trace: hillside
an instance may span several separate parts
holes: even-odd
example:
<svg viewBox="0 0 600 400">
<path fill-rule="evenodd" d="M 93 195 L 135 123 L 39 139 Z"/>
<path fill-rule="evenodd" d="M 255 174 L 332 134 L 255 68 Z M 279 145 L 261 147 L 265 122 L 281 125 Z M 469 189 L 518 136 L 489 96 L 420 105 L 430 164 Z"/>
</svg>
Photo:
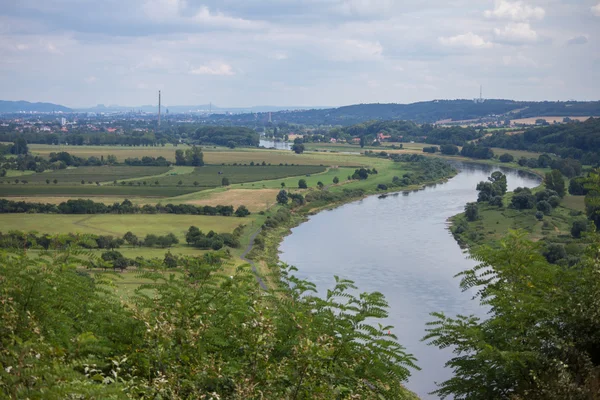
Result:
<svg viewBox="0 0 600 400">
<path fill-rule="evenodd" d="M 72 112 L 72 109 L 61 105 L 50 103 L 33 103 L 26 101 L 6 101 L 0 100 L 0 113 L 34 112 L 40 112 L 44 113 L 55 112 Z"/>
<path fill-rule="evenodd" d="M 476 103 L 471 100 L 436 100 L 409 104 L 362 104 L 345 106 L 337 108 L 273 112 L 270 117 L 275 124 L 280 122 L 314 125 L 337 125 L 348 126 L 372 120 L 407 120 L 419 123 L 433 123 L 443 120 L 457 121 L 478 119 L 487 117 L 510 116 L 511 119 L 543 116 L 600 116 L 600 101 L 594 102 L 519 102 L 511 100 L 487 100 L 482 103 Z M 265 113 L 259 114 L 216 115 L 210 116 L 210 123 L 236 124 L 241 125 L 258 122 L 265 122 L 269 119 Z"/>
</svg>

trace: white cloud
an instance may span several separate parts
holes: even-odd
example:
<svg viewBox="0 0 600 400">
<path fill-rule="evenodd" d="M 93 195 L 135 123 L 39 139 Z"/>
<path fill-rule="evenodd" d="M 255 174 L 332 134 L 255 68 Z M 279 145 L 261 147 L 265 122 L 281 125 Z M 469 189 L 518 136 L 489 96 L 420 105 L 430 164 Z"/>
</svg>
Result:
<svg viewBox="0 0 600 400">
<path fill-rule="evenodd" d="M 580 35 L 572 38 L 567 41 L 567 45 L 584 45 L 588 43 L 589 41 L 587 35 Z"/>
<path fill-rule="evenodd" d="M 276 52 L 274 53 L 269 55 L 269 58 L 275 60 L 280 61 L 288 59 L 288 55 L 286 53 L 282 52 Z"/>
<path fill-rule="evenodd" d="M 227 76 L 236 75 L 231 65 L 225 63 L 215 62 L 212 63 L 206 64 L 197 68 L 190 70 L 190 74 L 197 75 L 216 75 Z"/>
<path fill-rule="evenodd" d="M 537 63 L 532 59 L 528 57 L 521 53 L 514 55 L 507 55 L 503 56 L 502 60 L 504 65 L 508 66 L 517 67 L 537 67 Z"/>
<path fill-rule="evenodd" d="M 212 27 L 245 30 L 257 29 L 266 26 L 260 21 L 253 21 L 241 18 L 231 17 L 219 12 L 213 13 L 205 6 L 200 7 L 197 11 L 193 11 L 189 8 L 186 0 L 146 0 L 143 6 L 143 11 L 148 18 L 156 22 L 163 23 L 196 25 L 200 27 Z"/>
<path fill-rule="evenodd" d="M 510 23 L 502 29 L 494 28 L 494 34 L 497 41 L 507 43 L 513 44 L 517 44 L 532 43 L 537 41 L 538 37 L 537 32 L 532 29 L 529 23 Z"/>
<path fill-rule="evenodd" d="M 382 57 L 383 47 L 379 41 L 370 41 L 351 39 L 347 39 L 345 40 L 331 40 L 323 41 L 320 43 L 316 42 L 315 45 L 322 46 L 320 50 L 327 59 L 338 61 L 371 61 L 380 60 Z"/>
<path fill-rule="evenodd" d="M 16 47 L 17 50 L 22 51 L 29 49 L 29 46 L 25 44 L 17 44 Z"/>
<path fill-rule="evenodd" d="M 483 15 L 487 18 L 507 19 L 515 21 L 526 21 L 532 19 L 536 19 L 540 20 L 544 18 L 545 14 L 545 10 L 540 7 L 533 7 L 525 4 L 521 1 L 512 2 L 504 0 L 495 0 L 495 9 L 485 11 Z"/>
<path fill-rule="evenodd" d="M 596 16 L 600 16 L 600 3 L 596 4 L 598 5 L 592 7 L 591 9 L 593 14 Z"/>
<path fill-rule="evenodd" d="M 488 48 L 492 47 L 494 45 L 491 42 L 487 41 L 482 37 L 471 32 L 467 33 L 450 37 L 439 37 L 438 39 L 441 44 L 445 46 L 452 47 L 462 47 L 479 49 Z"/>
<path fill-rule="evenodd" d="M 344 15 L 359 16 L 379 16 L 384 15 L 390 11 L 394 3 L 393 0 L 342 0 L 337 9 Z"/>
<path fill-rule="evenodd" d="M 89 84 L 95 83 L 97 81 L 97 77 L 93 76 L 90 76 L 86 78 L 85 77 L 84 81 Z"/>
</svg>

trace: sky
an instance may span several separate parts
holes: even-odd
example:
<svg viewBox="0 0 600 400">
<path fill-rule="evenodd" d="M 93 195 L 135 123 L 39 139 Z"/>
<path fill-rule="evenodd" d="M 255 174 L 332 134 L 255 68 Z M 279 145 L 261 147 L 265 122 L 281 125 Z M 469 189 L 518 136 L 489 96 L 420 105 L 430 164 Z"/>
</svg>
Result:
<svg viewBox="0 0 600 400">
<path fill-rule="evenodd" d="M 600 0 L 180 0 L 3 0 L 0 10 L 0 100 L 48 101 L 74 107 L 117 104 L 131 106 L 157 103 L 157 91 L 161 89 L 164 105 L 213 104 L 230 107 L 261 105 L 294 106 L 336 106 L 361 103 L 407 103 L 437 99 L 475 98 L 482 84 L 484 97 L 521 100 L 600 100 Z"/>
</svg>

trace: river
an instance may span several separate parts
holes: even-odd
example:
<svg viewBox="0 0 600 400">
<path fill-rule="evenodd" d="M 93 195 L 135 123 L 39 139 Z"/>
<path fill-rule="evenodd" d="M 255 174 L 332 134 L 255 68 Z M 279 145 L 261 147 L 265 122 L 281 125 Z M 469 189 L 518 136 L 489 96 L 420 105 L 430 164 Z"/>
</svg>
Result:
<svg viewBox="0 0 600 400">
<path fill-rule="evenodd" d="M 475 265 L 459 247 L 448 229 L 447 218 L 463 211 L 465 204 L 477 200 L 476 184 L 502 168 L 476 164 L 458 164 L 459 174 L 447 182 L 428 187 L 420 191 L 399 193 L 383 198 L 372 196 L 310 217 L 308 221 L 293 229 L 280 246 L 280 260 L 300 269 L 296 275 L 316 283 L 320 293 L 333 286 L 333 276 L 354 280 L 361 291 L 378 291 L 383 293 L 389 303 L 389 317 L 386 322 L 395 327 L 394 332 L 408 352 L 415 355 L 421 371 L 413 371 L 407 386 L 423 399 L 438 398 L 428 394 L 436 388 L 435 382 L 442 382 L 451 376 L 451 371 L 443 367 L 452 354 L 420 342 L 425 333 L 425 323 L 433 319 L 428 315 L 434 311 L 442 311 L 451 317 L 457 314 L 485 314 L 475 301 L 471 301 L 472 294 L 460 292 L 456 274 Z M 540 184 L 539 178 L 516 170 L 501 169 L 507 176 L 509 191 L 519 186 L 534 187 Z"/>
<path fill-rule="evenodd" d="M 280 150 L 291 150 L 293 143 L 287 142 L 278 141 L 270 140 L 260 139 L 259 144 L 259 146 L 267 148 L 272 148 Z"/>
</svg>

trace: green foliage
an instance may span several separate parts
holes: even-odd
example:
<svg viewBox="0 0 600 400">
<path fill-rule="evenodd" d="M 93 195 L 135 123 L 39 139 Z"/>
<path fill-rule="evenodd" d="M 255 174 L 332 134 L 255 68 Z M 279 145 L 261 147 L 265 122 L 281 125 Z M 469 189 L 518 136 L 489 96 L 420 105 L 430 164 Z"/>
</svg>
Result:
<svg viewBox="0 0 600 400">
<path fill-rule="evenodd" d="M 517 209 L 517 210 L 530 209 L 534 208 L 536 204 L 536 197 L 534 196 L 529 188 L 523 188 L 519 187 L 514 190 L 514 194 L 511 200 L 511 207 Z"/>
<path fill-rule="evenodd" d="M 300 179 L 298 183 L 298 187 L 301 189 L 306 189 L 308 188 L 307 183 L 305 179 Z"/>
<path fill-rule="evenodd" d="M 499 156 L 499 160 L 503 163 L 509 163 L 514 161 L 514 156 L 510 154 L 506 153 L 503 154 Z"/>
<path fill-rule="evenodd" d="M 296 143 L 292 146 L 291 150 L 297 154 L 301 154 L 304 152 L 305 148 L 304 144 L 300 143 Z"/>
<path fill-rule="evenodd" d="M 336 175 L 333 179 L 333 184 L 337 184 L 339 183 L 339 179 Z"/>
<path fill-rule="evenodd" d="M 578 158 L 585 164 L 597 164 L 600 159 L 599 153 L 600 149 L 598 132 L 600 132 L 600 118 L 591 118 L 584 122 L 573 122 L 565 124 L 558 124 L 546 127 L 535 127 L 527 129 L 523 134 L 508 134 L 504 132 L 497 133 L 490 137 L 482 139 L 483 144 L 495 147 L 553 153 L 563 158 Z"/>
<path fill-rule="evenodd" d="M 175 164 L 181 166 L 191 166 L 200 167 L 204 165 L 203 154 L 200 147 L 193 145 L 191 149 L 186 149 L 185 151 L 180 149 L 176 150 L 175 155 L 176 160 Z"/>
<path fill-rule="evenodd" d="M 235 214 L 235 216 L 238 217 L 245 217 L 251 214 L 247 207 L 243 205 L 241 205 L 236 209 Z"/>
<path fill-rule="evenodd" d="M 461 315 L 450 317 L 440 313 L 434 313 L 435 321 L 429 323 L 428 333 L 424 340 L 440 348 L 451 348 L 455 355 L 446 365 L 454 370 L 454 376 L 441 384 L 435 393 L 444 398 L 452 396 L 457 399 L 589 399 L 597 396 L 598 368 L 597 347 L 600 342 L 600 319 L 599 308 L 600 280 L 598 272 L 597 243 L 590 249 L 590 258 L 585 260 L 576 268 L 565 269 L 549 263 L 540 254 L 540 245 L 523 239 L 525 234 L 512 232 L 495 248 L 483 246 L 473 251 L 473 258 L 479 262 L 477 266 L 460 274 L 462 290 L 473 292 L 481 305 L 490 310 L 485 319 Z"/>
<path fill-rule="evenodd" d="M 225 253 L 209 253 L 203 257 L 179 259 L 180 273 L 142 272 L 139 277 L 150 283 L 141 286 L 127 303 L 117 300 L 106 284 L 118 275 L 107 274 L 92 276 L 75 268 L 84 261 L 68 254 L 35 259 L 0 252 L 0 345 L 0 397 L 40 399 L 84 398 L 121 399 L 179 399 L 202 398 L 245 399 L 330 399 L 334 398 L 397 399 L 413 398 L 402 385 L 415 367 L 415 358 L 406 352 L 382 322 L 388 315 L 387 304 L 381 292 L 357 294 L 353 282 L 336 278 L 336 284 L 323 298 L 312 294 L 316 286 L 293 276 L 294 269 L 283 266 L 278 274 L 281 278 L 270 292 L 261 290 L 249 268 L 240 267 L 231 275 L 223 275 L 223 265 L 228 261 Z"/>
<path fill-rule="evenodd" d="M 278 204 L 284 205 L 288 203 L 288 195 L 286 191 L 284 190 L 280 190 L 276 198 Z"/>
<path fill-rule="evenodd" d="M 503 196 L 507 191 L 507 180 L 505 175 L 499 171 L 495 171 L 488 179 L 488 183 L 483 181 L 478 184 L 476 188 L 478 192 L 478 202 L 489 202 L 493 199 L 498 196 Z"/>
<path fill-rule="evenodd" d="M 479 219 L 479 211 L 478 207 L 476 203 L 468 203 L 465 207 L 465 217 L 466 217 L 468 221 L 474 221 L 478 219 Z"/>
<path fill-rule="evenodd" d="M 553 169 L 552 171 L 545 174 L 544 181 L 545 186 L 547 189 L 555 191 L 561 198 L 566 194 L 565 188 L 565 184 L 563 176 L 561 172 L 557 169 Z"/>
</svg>

